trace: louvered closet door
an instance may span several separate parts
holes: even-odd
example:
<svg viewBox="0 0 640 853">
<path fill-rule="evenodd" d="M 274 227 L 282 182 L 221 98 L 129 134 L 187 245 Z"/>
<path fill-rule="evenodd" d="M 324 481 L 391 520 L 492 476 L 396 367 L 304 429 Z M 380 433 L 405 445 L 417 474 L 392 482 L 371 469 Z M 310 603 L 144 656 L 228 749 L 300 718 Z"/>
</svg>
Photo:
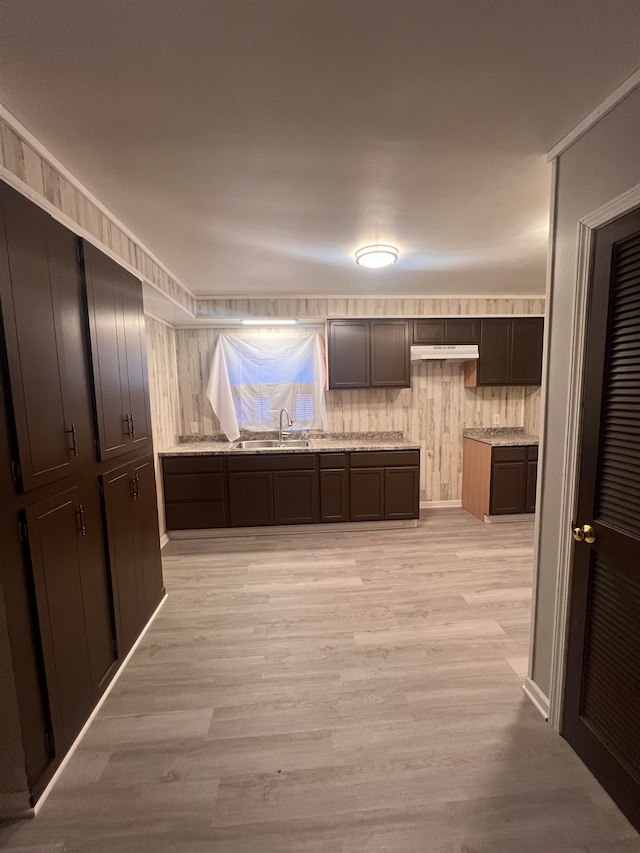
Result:
<svg viewBox="0 0 640 853">
<path fill-rule="evenodd" d="M 591 524 L 596 536 L 594 543 L 575 542 L 563 734 L 636 827 L 640 829 L 640 209 L 596 231 L 588 325 L 580 477 L 576 526 Z"/>
</svg>

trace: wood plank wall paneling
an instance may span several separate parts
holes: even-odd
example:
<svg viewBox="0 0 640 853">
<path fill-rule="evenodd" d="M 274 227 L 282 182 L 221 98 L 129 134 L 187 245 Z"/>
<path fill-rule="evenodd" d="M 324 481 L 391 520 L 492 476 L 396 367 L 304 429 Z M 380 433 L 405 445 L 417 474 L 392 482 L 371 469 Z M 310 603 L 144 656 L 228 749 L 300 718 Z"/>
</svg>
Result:
<svg viewBox="0 0 640 853">
<path fill-rule="evenodd" d="M 176 356 L 176 334 L 174 329 L 145 316 L 146 337 L 149 380 L 149 387 L 158 497 L 160 533 L 161 537 L 166 531 L 161 472 L 157 452 L 176 444 L 181 431 L 179 414 L 180 410 Z"/>
<path fill-rule="evenodd" d="M 355 432 L 401 430 L 406 438 L 421 442 L 420 500 L 432 501 L 460 500 L 462 484 L 462 434 L 464 428 L 493 426 L 493 414 L 500 415 L 502 426 L 524 427 L 528 432 L 539 433 L 540 388 L 514 387 L 465 389 L 463 364 L 418 363 L 412 367 L 412 389 L 368 389 L 327 392 L 328 432 Z M 348 300 L 295 300 L 225 301 L 225 316 L 247 316 L 249 312 L 269 312 L 262 316 L 322 317 L 327 307 L 341 317 L 362 314 L 404 316 L 422 311 L 427 314 L 544 314 L 544 300 L 465 299 L 461 300 Z M 197 421 L 201 435 L 219 433 L 219 424 L 205 395 L 210 365 L 220 328 L 176 329 L 176 340 L 181 433 L 190 434 L 190 421 Z M 226 331 L 246 331 L 228 326 Z"/>
<path fill-rule="evenodd" d="M 92 200 L 70 181 L 51 163 L 18 134 L 15 129 L 0 118 L 0 165 L 21 182 L 34 194 L 57 209 L 72 223 L 89 233 L 98 247 L 106 249 L 137 271 L 147 281 L 192 312 L 196 313 L 196 302 L 179 281 L 153 259 L 143 246 L 128 236 L 117 223 L 94 204 Z"/>
<path fill-rule="evenodd" d="M 316 318 L 360 316 L 387 316 L 392 317 L 502 314 L 544 314 L 544 298 L 528 299 L 509 299 L 493 297 L 479 298 L 411 298 L 407 297 L 395 299 L 335 298 L 232 299 L 216 300 L 199 299 L 197 303 L 198 316 L 224 318 L 243 317 Z"/>
</svg>

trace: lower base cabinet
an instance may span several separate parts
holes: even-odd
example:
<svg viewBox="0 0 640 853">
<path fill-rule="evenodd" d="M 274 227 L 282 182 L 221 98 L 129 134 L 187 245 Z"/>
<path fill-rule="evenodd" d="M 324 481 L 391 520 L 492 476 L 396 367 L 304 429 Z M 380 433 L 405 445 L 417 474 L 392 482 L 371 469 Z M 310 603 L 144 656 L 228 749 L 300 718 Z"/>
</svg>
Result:
<svg viewBox="0 0 640 853">
<path fill-rule="evenodd" d="M 462 507 L 482 520 L 487 516 L 531 513 L 535 512 L 536 498 L 538 445 L 494 446 L 465 437 L 464 448 L 462 497 Z"/>
<path fill-rule="evenodd" d="M 152 458 L 148 458 L 139 462 L 120 467 L 102 476 L 109 558 L 113 582 L 119 655 L 123 656 L 131 647 L 163 596 L 163 589 L 156 501 L 155 481 Z"/>
<path fill-rule="evenodd" d="M 377 451 L 373 452 L 235 454 L 227 456 L 184 455 L 163 458 L 163 473 L 167 530 L 202 529 L 225 526 L 244 527 L 365 521 L 417 519 L 419 514 L 419 450 L 405 451 Z M 211 477 L 214 469 L 219 480 Z"/>
</svg>

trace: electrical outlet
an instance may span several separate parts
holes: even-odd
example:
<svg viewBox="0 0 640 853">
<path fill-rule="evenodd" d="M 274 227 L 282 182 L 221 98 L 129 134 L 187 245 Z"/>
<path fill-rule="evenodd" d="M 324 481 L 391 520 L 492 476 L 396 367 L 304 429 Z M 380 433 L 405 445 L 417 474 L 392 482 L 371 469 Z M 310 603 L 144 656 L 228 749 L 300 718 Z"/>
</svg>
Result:
<svg viewBox="0 0 640 853">
<path fill-rule="evenodd" d="M 192 421 L 191 424 L 191 432 L 194 433 L 198 433 L 199 429 L 199 425 L 197 421 Z"/>
<path fill-rule="evenodd" d="M 501 420 L 500 415 L 498 414 L 494 414 L 493 417 L 493 426 L 500 426 Z"/>
</svg>

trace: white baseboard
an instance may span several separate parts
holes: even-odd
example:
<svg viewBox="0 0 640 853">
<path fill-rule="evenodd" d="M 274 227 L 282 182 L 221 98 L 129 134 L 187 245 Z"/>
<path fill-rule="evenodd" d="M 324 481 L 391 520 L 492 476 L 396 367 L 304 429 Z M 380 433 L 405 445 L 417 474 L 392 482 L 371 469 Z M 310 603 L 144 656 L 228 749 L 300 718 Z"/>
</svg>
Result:
<svg viewBox="0 0 640 853">
<path fill-rule="evenodd" d="M 534 681 L 528 675 L 521 687 L 527 697 L 548 723 L 549 715 L 550 704 L 549 700 Z"/>
<path fill-rule="evenodd" d="M 168 535 L 166 532 L 161 536 L 160 541 L 160 548 L 161 550 L 168 544 L 170 540 Z"/>
<path fill-rule="evenodd" d="M 165 595 L 150 618 L 134 644 L 120 666 L 118 670 L 100 698 L 94 709 L 79 733 L 35 805 L 29 814 L 23 814 L 22 817 L 36 816 L 44 804 L 55 784 L 63 772 L 69 761 L 76 750 L 105 701 L 122 674 L 126 666 L 166 601 L 167 595 Z"/>
<path fill-rule="evenodd" d="M 511 523 L 534 522 L 535 518 L 535 512 L 530 513 L 517 513 L 502 515 L 484 515 L 484 523 Z"/>
<path fill-rule="evenodd" d="M 170 531 L 169 536 L 170 541 L 185 540 L 236 538 L 263 536 L 304 534 L 304 535 L 330 532 L 362 532 L 376 530 L 401 529 L 416 528 L 418 523 L 416 519 L 390 521 L 348 522 L 313 524 L 283 525 L 263 527 L 223 528 L 182 530 Z"/>
<path fill-rule="evenodd" d="M 462 500 L 445 500 L 443 501 L 420 501 L 420 508 L 423 509 L 450 508 L 462 507 Z"/>
</svg>

